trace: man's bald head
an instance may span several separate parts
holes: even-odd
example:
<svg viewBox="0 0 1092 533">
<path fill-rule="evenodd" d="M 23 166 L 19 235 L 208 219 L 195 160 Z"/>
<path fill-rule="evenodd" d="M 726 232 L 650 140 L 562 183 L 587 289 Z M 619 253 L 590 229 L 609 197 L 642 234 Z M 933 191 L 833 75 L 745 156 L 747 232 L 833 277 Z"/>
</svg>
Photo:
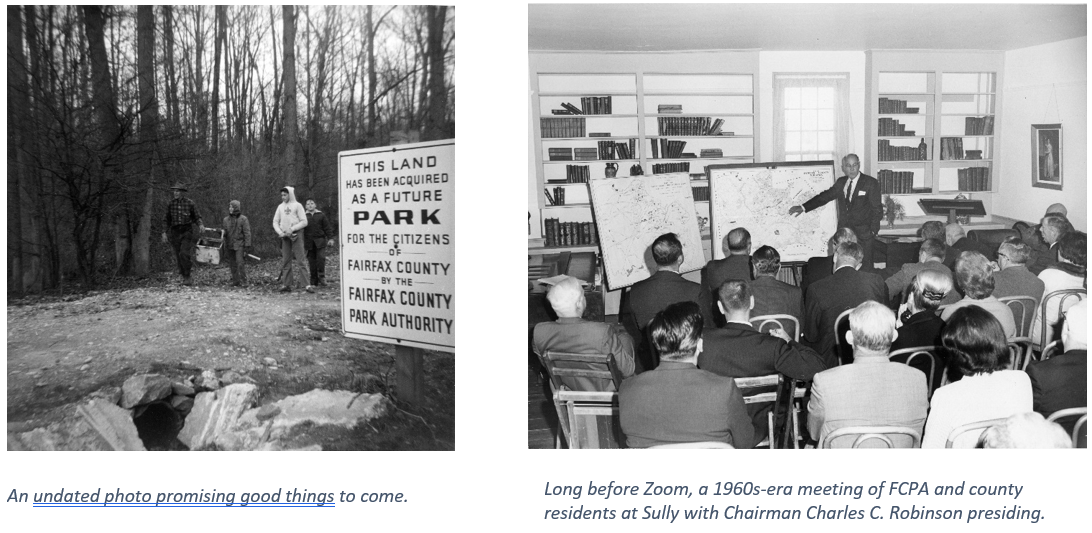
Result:
<svg viewBox="0 0 1092 533">
<path fill-rule="evenodd" d="M 1056 214 L 1065 217 L 1068 215 L 1067 208 L 1063 204 L 1059 203 L 1054 203 L 1047 208 L 1045 214 L 1046 215 Z"/>
<path fill-rule="evenodd" d="M 946 244 L 950 246 L 964 237 L 965 237 L 965 232 L 963 227 L 957 223 L 947 224 L 945 228 L 945 234 Z"/>
<path fill-rule="evenodd" d="M 728 255 L 750 255 L 751 236 L 745 228 L 739 227 L 731 230 L 724 240 L 724 252 Z"/>
<path fill-rule="evenodd" d="M 569 277 L 554 285 L 547 293 L 547 300 L 550 302 L 551 306 L 559 318 L 578 318 L 582 316 L 586 306 L 586 302 L 582 287 L 576 278 Z"/>
</svg>

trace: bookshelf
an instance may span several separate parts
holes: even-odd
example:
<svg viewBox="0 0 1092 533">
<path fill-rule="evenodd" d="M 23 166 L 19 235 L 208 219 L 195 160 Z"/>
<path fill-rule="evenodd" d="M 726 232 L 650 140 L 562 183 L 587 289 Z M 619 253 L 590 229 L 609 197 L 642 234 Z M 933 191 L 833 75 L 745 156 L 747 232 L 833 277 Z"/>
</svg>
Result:
<svg viewBox="0 0 1092 533">
<path fill-rule="evenodd" d="M 996 177 L 1000 174 L 996 149 L 999 145 L 1003 55 L 995 52 L 961 51 L 871 51 L 866 54 L 866 68 L 869 75 L 866 144 L 863 171 L 879 179 L 885 195 L 909 195 L 902 203 L 911 217 L 920 215 L 915 200 L 922 195 L 954 196 L 960 193 L 983 201 L 990 210 L 991 193 L 998 192 Z"/>
<path fill-rule="evenodd" d="M 590 243 L 565 241 L 558 243 L 550 230 L 554 224 L 593 222 L 586 180 L 605 179 L 608 164 L 617 164 L 617 177 L 629 176 L 633 166 L 639 165 L 644 174 L 687 172 L 692 174 L 697 218 L 706 222 L 702 234 L 708 235 L 709 205 L 705 165 L 754 161 L 756 151 L 755 90 L 757 60 L 743 60 L 742 73 L 723 68 L 726 61 L 700 62 L 695 54 L 681 54 L 683 61 L 671 61 L 671 54 L 655 54 L 646 62 L 626 54 L 609 54 L 627 59 L 602 69 L 602 58 L 584 62 L 585 73 L 536 69 L 536 54 L 532 54 L 531 90 L 534 173 L 529 185 L 536 191 L 539 214 L 539 235 L 530 235 L 539 238 L 545 252 L 584 249 Z M 589 103 L 595 106 L 596 113 L 588 114 Z M 563 205 L 557 198 L 558 191 L 565 197 Z"/>
</svg>

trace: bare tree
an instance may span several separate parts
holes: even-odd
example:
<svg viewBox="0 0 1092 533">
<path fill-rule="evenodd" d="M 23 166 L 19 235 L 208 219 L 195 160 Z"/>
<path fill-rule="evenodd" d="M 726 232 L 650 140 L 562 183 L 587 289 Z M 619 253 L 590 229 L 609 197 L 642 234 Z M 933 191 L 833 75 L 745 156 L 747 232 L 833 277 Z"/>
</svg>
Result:
<svg viewBox="0 0 1092 533">
<path fill-rule="evenodd" d="M 294 6 L 283 6 L 284 32 L 283 55 L 284 59 L 283 74 L 284 101 L 285 143 L 285 169 L 284 184 L 292 186 L 296 185 L 297 167 L 297 157 L 298 129 L 296 91 L 295 45 L 296 24 Z"/>
</svg>

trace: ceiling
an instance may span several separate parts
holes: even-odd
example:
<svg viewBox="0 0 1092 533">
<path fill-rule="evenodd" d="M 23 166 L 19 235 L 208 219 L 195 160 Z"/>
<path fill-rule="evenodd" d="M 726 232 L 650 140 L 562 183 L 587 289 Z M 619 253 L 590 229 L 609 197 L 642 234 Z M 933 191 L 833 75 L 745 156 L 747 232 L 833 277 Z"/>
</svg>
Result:
<svg viewBox="0 0 1092 533">
<path fill-rule="evenodd" d="M 875 49 L 946 49 L 1010 50 L 1087 35 L 1087 5 L 981 4 L 529 4 L 529 51 L 657 51 L 749 49 L 795 51 L 807 50 L 856 51 Z"/>
</svg>

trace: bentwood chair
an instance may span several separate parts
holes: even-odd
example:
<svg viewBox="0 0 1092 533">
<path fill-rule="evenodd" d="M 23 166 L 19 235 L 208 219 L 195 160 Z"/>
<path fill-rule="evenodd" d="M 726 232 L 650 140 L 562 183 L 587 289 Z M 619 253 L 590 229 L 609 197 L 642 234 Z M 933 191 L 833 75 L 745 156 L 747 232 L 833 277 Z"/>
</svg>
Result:
<svg viewBox="0 0 1092 533">
<path fill-rule="evenodd" d="M 704 442 L 681 443 L 665 444 L 661 445 L 651 446 L 647 449 L 734 449 L 733 445 L 724 442 L 716 441 L 702 441 Z"/>
<path fill-rule="evenodd" d="M 1052 342 L 1043 348 L 1039 361 L 1045 361 L 1049 359 L 1053 356 L 1063 352 L 1064 350 L 1062 340 L 1059 339 Z"/>
<path fill-rule="evenodd" d="M 840 365 L 852 362 L 852 349 L 846 340 L 845 334 L 849 331 L 850 327 L 848 317 L 855 308 L 850 308 L 840 313 L 834 323 L 834 337 L 835 335 L 834 353 L 837 359 L 837 364 Z"/>
<path fill-rule="evenodd" d="M 1007 418 L 997 418 L 969 423 L 958 426 L 951 431 L 947 438 L 945 448 L 974 448 L 981 434 L 988 428 L 1005 422 Z M 971 442 L 970 446 L 963 444 L 955 446 L 957 440 L 962 443 Z"/>
<path fill-rule="evenodd" d="M 1016 357 L 1010 362 L 1010 369 L 1025 370 L 1031 358 L 1032 346 L 1031 329 L 1038 306 L 1038 302 L 1033 296 L 1010 296 L 997 299 L 1008 306 L 1013 313 L 1017 328 L 1016 335 L 1008 340 L 1009 344 L 1017 344 L 1021 349 L 1015 353 Z"/>
<path fill-rule="evenodd" d="M 798 319 L 792 315 L 784 314 L 772 314 L 753 317 L 749 320 L 757 331 L 765 333 L 776 327 L 785 330 L 795 341 L 799 342 L 800 332 L 800 324 Z"/>
<path fill-rule="evenodd" d="M 1087 407 L 1076 407 L 1072 408 L 1062 409 L 1051 414 L 1046 420 L 1050 422 L 1057 422 L 1061 419 L 1075 416 L 1079 417 L 1075 423 L 1071 434 L 1072 442 L 1074 448 L 1087 448 Z"/>
<path fill-rule="evenodd" d="M 1054 340 L 1053 329 L 1054 324 L 1048 324 L 1048 311 L 1051 306 L 1056 306 L 1057 312 L 1057 323 L 1061 322 L 1065 310 L 1068 309 L 1067 302 L 1071 306 L 1087 297 L 1087 291 L 1084 289 L 1066 289 L 1052 292 L 1044 296 L 1040 308 L 1039 319 L 1040 317 L 1041 330 L 1038 337 L 1040 346 L 1045 346 Z"/>
<path fill-rule="evenodd" d="M 920 448 L 921 434 L 918 430 L 908 427 L 892 426 L 853 426 L 836 429 L 819 440 L 818 448 L 825 448 L 829 449 L 836 440 L 854 438 L 851 448 L 874 448 L 878 447 L 895 448 Z M 885 446 L 878 446 L 874 445 L 864 446 L 865 443 L 874 444 L 881 443 Z M 909 446 L 906 445 L 907 437 L 909 438 Z"/>
<path fill-rule="evenodd" d="M 896 350 L 889 353 L 889 360 L 902 363 L 922 371 L 927 376 L 928 396 L 931 400 L 932 393 L 940 386 L 940 378 L 938 374 L 937 362 L 939 357 L 940 346 L 919 346 Z M 940 372 L 944 371 L 945 366 L 941 365 Z"/>
</svg>

